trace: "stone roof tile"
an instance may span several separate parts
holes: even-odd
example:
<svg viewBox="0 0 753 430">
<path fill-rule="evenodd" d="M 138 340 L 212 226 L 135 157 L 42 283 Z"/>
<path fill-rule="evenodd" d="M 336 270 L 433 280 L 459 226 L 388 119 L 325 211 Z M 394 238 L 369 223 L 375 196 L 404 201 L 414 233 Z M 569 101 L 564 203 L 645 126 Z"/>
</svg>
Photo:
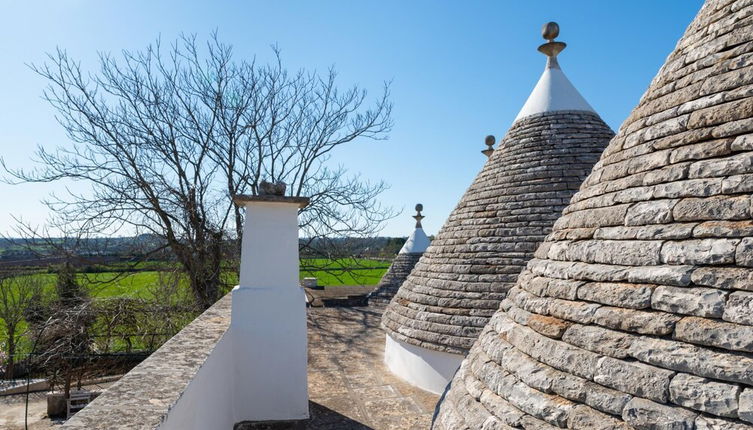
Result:
<svg viewBox="0 0 753 430">
<path fill-rule="evenodd" d="M 753 289 L 750 285 L 753 249 L 751 218 L 753 155 L 753 5 L 750 1 L 708 0 L 584 183 L 518 280 L 471 350 L 438 407 L 433 429 L 473 427 L 470 423 L 499 422 L 514 428 L 526 427 L 526 420 L 537 420 L 551 426 L 573 428 L 753 428 Z"/>
<path fill-rule="evenodd" d="M 613 134 L 607 125 L 595 113 L 583 111 L 558 111 L 529 115 L 514 124 L 449 217 L 385 311 L 382 325 L 390 335 L 405 342 L 430 349 L 465 355 L 486 321 L 515 282 L 518 274 L 533 255 L 537 246 L 551 230 L 552 225 L 586 176 Z"/>
</svg>

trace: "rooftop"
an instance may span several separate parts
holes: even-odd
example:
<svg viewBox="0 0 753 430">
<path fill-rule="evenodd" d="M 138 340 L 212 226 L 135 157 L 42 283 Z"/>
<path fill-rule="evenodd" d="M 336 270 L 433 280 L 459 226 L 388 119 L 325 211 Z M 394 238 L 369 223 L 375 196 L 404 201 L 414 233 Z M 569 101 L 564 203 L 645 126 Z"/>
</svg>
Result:
<svg viewBox="0 0 753 430">
<path fill-rule="evenodd" d="M 550 42 L 539 46 L 539 51 L 547 56 L 547 63 L 543 73 L 526 102 L 516 117 L 514 121 L 539 113 L 561 111 L 582 111 L 595 112 L 594 110 L 573 85 L 561 69 L 558 62 L 557 56 L 567 45 L 562 42 L 554 42 L 559 33 L 559 26 L 553 22 L 545 24 L 541 35 Z"/>
<path fill-rule="evenodd" d="M 355 307 L 351 308 L 308 308 L 309 359 L 308 376 L 311 418 L 303 428 L 313 430 L 338 428 L 388 430 L 425 429 L 430 426 L 431 418 L 438 397 L 415 388 L 391 375 L 382 362 L 384 346 L 383 333 L 378 327 L 383 307 Z M 64 425 L 62 429 L 151 429 L 160 427 L 177 402 L 185 393 L 188 386 L 222 337 L 230 322 L 231 295 L 228 295 L 198 318 Z"/>
<path fill-rule="evenodd" d="M 753 419 L 753 227 L 750 204 L 753 185 L 753 8 L 748 1 L 710 0 L 705 4 L 640 101 L 568 205 L 466 357 L 440 405 L 434 429 L 481 428 L 478 423 L 493 423 L 499 428 L 702 429 L 752 429 Z"/>
<path fill-rule="evenodd" d="M 554 41 L 559 31 L 557 23 L 545 24 L 543 36 L 549 41 L 538 48 L 547 56 L 547 69 L 518 117 L 487 161 L 388 306 L 383 319 L 383 327 L 394 340 L 425 349 L 462 356 L 466 354 L 535 251 L 593 166 L 614 133 L 582 98 L 560 70 L 555 56 L 565 48 L 565 43 Z M 489 135 L 487 145 L 495 140 Z"/>
</svg>

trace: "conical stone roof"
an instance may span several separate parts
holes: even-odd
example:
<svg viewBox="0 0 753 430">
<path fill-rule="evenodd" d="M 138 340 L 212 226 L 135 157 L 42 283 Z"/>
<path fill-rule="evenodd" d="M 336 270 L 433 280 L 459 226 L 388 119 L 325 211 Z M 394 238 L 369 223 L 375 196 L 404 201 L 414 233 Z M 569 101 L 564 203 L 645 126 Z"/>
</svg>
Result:
<svg viewBox="0 0 753 430">
<path fill-rule="evenodd" d="M 417 203 L 416 207 L 417 215 L 413 216 L 416 221 L 415 229 L 401 248 L 375 290 L 369 294 L 369 304 L 386 304 L 393 297 L 419 260 L 421 256 L 430 244 L 430 240 L 422 228 L 421 220 L 425 217 L 420 213 L 423 209 L 423 205 Z"/>
<path fill-rule="evenodd" d="M 585 429 L 750 429 L 753 422 L 753 227 L 751 203 L 753 184 L 753 5 L 749 1 L 711 0 L 706 3 L 576 195 L 485 329 L 458 371 L 439 406 L 434 429 L 562 428 Z"/>
<path fill-rule="evenodd" d="M 460 201 L 385 311 L 382 322 L 387 334 L 397 341 L 436 351 L 464 355 L 514 283 L 538 245 L 551 230 L 552 225 L 586 176 L 613 135 L 612 130 L 589 108 L 583 108 L 580 95 L 572 105 L 559 93 L 543 97 L 557 99 L 557 110 L 536 112 L 519 119 L 515 122 Z M 555 61 L 549 61 L 545 74 L 554 66 L 561 73 Z M 549 90 L 556 91 L 558 87 L 549 85 Z M 577 110 L 562 110 L 570 107 Z"/>
</svg>

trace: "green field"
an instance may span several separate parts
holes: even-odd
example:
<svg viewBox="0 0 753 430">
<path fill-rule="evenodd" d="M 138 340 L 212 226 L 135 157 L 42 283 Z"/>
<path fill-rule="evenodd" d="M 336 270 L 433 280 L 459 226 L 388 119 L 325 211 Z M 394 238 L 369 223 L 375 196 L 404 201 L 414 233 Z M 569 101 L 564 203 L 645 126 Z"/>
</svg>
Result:
<svg viewBox="0 0 753 430">
<path fill-rule="evenodd" d="M 165 265 L 152 264 L 139 266 L 136 271 L 128 271 L 126 266 L 117 264 L 105 267 L 96 267 L 93 273 L 81 273 L 77 275 L 80 285 L 85 286 L 93 298 L 100 299 L 118 297 L 127 297 L 147 299 L 154 299 L 158 286 L 164 284 L 164 279 L 159 279 L 170 273 L 164 271 Z M 309 260 L 303 259 L 300 266 L 300 278 L 309 277 L 316 277 L 320 286 L 360 285 L 376 285 L 387 270 L 388 262 L 369 260 Z M 44 290 L 51 295 L 54 291 L 57 275 L 49 273 L 40 273 L 33 275 L 41 280 Z M 223 275 L 225 286 L 224 294 L 239 282 L 237 273 L 228 271 Z M 178 278 L 178 287 L 185 293 L 184 297 L 191 301 L 191 295 L 186 280 Z M 3 325 L 0 323 L 0 350 L 4 347 L 6 336 Z M 19 348 L 19 352 L 30 350 L 27 339 L 22 339 Z M 19 330 L 24 331 L 25 323 Z M 120 344 L 114 344 L 115 349 Z"/>
<path fill-rule="evenodd" d="M 319 285 L 328 286 L 353 285 L 376 285 L 387 270 L 388 263 L 383 261 L 365 260 L 322 260 L 302 260 L 300 268 L 300 279 L 307 277 L 317 277 Z M 129 272 L 117 271 L 104 271 L 97 273 L 84 273 L 77 275 L 81 285 L 87 286 L 92 297 L 100 298 L 119 297 L 139 297 L 148 299 L 152 298 L 153 287 L 159 284 L 159 278 L 163 272 L 155 270 L 144 270 L 146 267 L 140 267 L 140 271 Z M 56 281 L 56 274 L 35 274 L 43 280 L 44 286 L 51 291 Z M 230 287 L 237 284 L 238 280 L 237 273 L 227 272 L 223 276 L 225 284 Z M 188 289 L 187 282 L 180 282 Z"/>
<path fill-rule="evenodd" d="M 353 285 L 376 285 L 387 270 L 388 262 L 362 259 L 356 260 L 326 260 L 322 259 L 314 260 L 304 260 L 301 261 L 300 278 L 309 277 L 317 277 L 319 285 L 326 286 Z M 322 268 L 326 270 L 317 270 Z"/>
</svg>

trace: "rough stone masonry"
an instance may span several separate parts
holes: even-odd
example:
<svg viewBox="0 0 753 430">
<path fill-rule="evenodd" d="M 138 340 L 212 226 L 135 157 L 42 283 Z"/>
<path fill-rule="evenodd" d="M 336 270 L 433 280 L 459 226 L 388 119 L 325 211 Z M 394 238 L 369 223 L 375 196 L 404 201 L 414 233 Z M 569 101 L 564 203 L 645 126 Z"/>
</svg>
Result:
<svg viewBox="0 0 753 430">
<path fill-rule="evenodd" d="M 539 244 L 551 230 L 552 226 L 606 146 L 613 133 L 597 114 L 585 111 L 557 111 L 530 115 L 515 122 L 460 201 L 387 308 L 383 317 L 383 327 L 394 339 L 429 349 L 464 355 L 514 283 Z"/>
<path fill-rule="evenodd" d="M 708 0 L 691 24 L 639 103 L 554 226 L 472 348 L 439 405 L 433 426 L 436 430 L 532 428 L 611 429 L 753 429 L 753 182 L 753 0 Z"/>
<path fill-rule="evenodd" d="M 384 276 L 381 278 L 379 283 L 375 290 L 369 296 L 369 303 L 372 304 L 386 305 L 397 292 L 412 270 L 419 260 L 423 253 L 399 253 L 393 260 Z"/>
</svg>

